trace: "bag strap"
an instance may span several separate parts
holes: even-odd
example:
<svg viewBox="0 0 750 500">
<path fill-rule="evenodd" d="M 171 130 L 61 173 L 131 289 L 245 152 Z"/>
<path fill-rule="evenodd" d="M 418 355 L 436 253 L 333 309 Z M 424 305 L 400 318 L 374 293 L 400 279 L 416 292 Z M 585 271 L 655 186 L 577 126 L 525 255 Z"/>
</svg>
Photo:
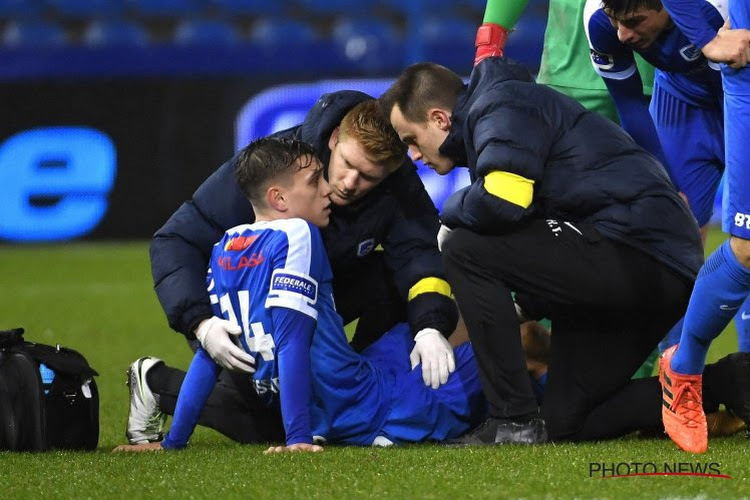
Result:
<svg viewBox="0 0 750 500">
<path fill-rule="evenodd" d="M 23 337 L 24 329 L 19 327 L 7 330 L 0 330 L 0 349 L 3 349 L 21 345 L 23 342 Z"/>
<path fill-rule="evenodd" d="M 54 347 L 48 345 L 25 342 L 23 348 L 28 354 L 38 362 L 43 363 L 56 372 L 78 375 L 88 378 L 99 375 L 97 371 L 90 366 L 84 356 L 72 349 L 62 347 L 58 345 Z"/>
</svg>

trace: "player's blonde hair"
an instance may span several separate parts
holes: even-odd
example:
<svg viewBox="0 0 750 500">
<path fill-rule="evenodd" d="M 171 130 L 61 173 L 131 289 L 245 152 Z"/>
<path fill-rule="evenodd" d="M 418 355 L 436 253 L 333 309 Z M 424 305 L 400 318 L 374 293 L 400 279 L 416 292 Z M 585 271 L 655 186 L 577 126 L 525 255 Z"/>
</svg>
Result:
<svg viewBox="0 0 750 500">
<path fill-rule="evenodd" d="M 396 170 L 406 159 L 407 147 L 401 140 L 378 105 L 375 99 L 364 101 L 358 104 L 345 115 L 339 126 L 339 140 L 349 137 L 357 141 L 363 148 L 369 160 L 374 163 L 383 165 L 390 171 Z"/>
</svg>

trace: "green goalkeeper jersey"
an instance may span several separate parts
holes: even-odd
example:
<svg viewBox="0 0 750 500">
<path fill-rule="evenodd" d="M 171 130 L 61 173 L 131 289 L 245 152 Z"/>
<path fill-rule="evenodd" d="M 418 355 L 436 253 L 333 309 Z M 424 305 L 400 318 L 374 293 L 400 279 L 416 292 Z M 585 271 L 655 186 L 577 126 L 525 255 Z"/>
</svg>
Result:
<svg viewBox="0 0 750 500">
<path fill-rule="evenodd" d="M 593 69 L 589 54 L 589 47 L 583 24 L 583 11 L 586 0 L 550 0 L 548 17 L 540 68 L 537 80 L 540 83 L 561 87 L 589 90 L 606 90 L 603 80 Z M 653 83 L 653 67 L 637 56 L 637 62 L 645 93 L 651 95 Z"/>
</svg>

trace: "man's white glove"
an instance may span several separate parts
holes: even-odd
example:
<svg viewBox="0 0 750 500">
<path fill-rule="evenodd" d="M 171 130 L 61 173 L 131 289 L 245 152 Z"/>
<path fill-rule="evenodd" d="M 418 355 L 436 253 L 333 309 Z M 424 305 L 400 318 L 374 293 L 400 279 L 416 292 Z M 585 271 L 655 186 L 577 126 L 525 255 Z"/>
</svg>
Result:
<svg viewBox="0 0 750 500">
<path fill-rule="evenodd" d="M 430 386 L 434 389 L 447 382 L 449 374 L 455 371 L 455 357 L 452 347 L 444 336 L 437 330 L 433 328 L 426 328 L 419 331 L 415 337 L 415 346 L 410 354 L 411 368 L 414 369 L 421 361 L 422 367 L 422 374 L 425 385 Z"/>
<path fill-rule="evenodd" d="M 452 229 L 442 224 L 437 235 L 437 240 L 438 248 L 442 253 L 442 247 L 445 240 L 452 230 Z"/>
<path fill-rule="evenodd" d="M 222 367 L 231 371 L 251 374 L 255 372 L 255 359 L 233 342 L 229 335 L 240 335 L 242 331 L 240 326 L 215 316 L 201 322 L 195 331 L 196 337 L 214 361 Z"/>
</svg>

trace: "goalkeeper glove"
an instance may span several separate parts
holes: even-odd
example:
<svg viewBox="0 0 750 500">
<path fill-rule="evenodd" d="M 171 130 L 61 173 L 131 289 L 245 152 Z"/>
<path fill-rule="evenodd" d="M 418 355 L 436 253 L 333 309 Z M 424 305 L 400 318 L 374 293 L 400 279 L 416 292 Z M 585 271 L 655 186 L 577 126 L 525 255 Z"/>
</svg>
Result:
<svg viewBox="0 0 750 500">
<path fill-rule="evenodd" d="M 504 46 L 507 40 L 508 32 L 505 28 L 495 23 L 484 23 L 478 28 L 475 40 L 475 45 L 476 49 L 474 65 L 476 66 L 479 62 L 488 57 L 503 55 Z"/>
</svg>

